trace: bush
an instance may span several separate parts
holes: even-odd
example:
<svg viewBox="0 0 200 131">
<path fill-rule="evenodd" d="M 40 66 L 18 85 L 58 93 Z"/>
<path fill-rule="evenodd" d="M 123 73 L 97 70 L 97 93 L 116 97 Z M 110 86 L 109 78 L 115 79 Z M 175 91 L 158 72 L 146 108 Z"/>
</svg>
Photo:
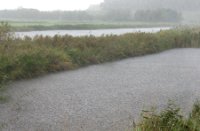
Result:
<svg viewBox="0 0 200 131">
<path fill-rule="evenodd" d="M 0 72 L 1 70 L 0 78 L 2 82 L 5 78 L 6 75 L 10 80 L 12 80 L 24 78 L 29 78 L 49 72 L 53 72 L 57 71 L 70 69 L 74 67 L 69 56 L 61 50 L 55 49 L 57 48 L 47 48 L 49 47 L 40 46 L 36 44 L 24 44 L 10 43 L 9 48 L 5 49 L 3 45 L 1 46 L 0 47 L 0 51 L 4 53 L 0 55 L 1 64 L 0 62 Z"/>
<path fill-rule="evenodd" d="M 0 22 L 0 44 L 5 42 L 9 40 L 10 39 L 12 35 L 11 34 L 11 29 L 9 25 L 7 24 L 9 23 L 4 22 Z"/>
<path fill-rule="evenodd" d="M 190 115 L 187 119 L 180 115 L 180 108 L 179 108 L 173 104 L 169 103 L 168 107 L 160 112 L 161 113 L 156 113 L 156 111 L 143 111 L 143 118 L 142 120 L 135 129 L 137 131 L 199 131 L 200 129 L 200 103 L 198 102 L 196 102 L 193 107 L 193 109 Z"/>
</svg>

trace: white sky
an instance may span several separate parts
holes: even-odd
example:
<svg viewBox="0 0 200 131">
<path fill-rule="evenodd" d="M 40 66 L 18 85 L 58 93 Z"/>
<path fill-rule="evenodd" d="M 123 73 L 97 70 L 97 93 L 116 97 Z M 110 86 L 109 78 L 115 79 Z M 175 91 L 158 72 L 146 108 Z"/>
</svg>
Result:
<svg viewBox="0 0 200 131">
<path fill-rule="evenodd" d="M 98 4 L 104 1 L 105 0 L 2 0 L 0 4 L 0 10 L 3 9 L 16 9 L 20 7 L 27 8 L 32 8 L 41 10 L 45 11 L 56 10 L 83 10 L 88 8 L 90 4 L 91 5 L 94 4 Z"/>
</svg>

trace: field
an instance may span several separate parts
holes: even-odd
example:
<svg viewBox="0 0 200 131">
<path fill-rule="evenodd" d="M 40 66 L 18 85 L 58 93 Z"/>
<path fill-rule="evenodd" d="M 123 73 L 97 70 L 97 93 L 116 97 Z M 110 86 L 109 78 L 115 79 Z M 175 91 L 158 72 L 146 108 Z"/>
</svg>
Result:
<svg viewBox="0 0 200 131">
<path fill-rule="evenodd" d="M 167 27 L 176 26 L 176 24 L 170 23 L 146 23 L 128 22 L 109 22 L 97 21 L 91 22 L 85 21 L 85 22 L 67 21 L 8 21 L 9 25 L 11 25 L 13 31 L 25 31 L 44 30 L 75 30 L 94 29 L 104 29 L 123 28 L 127 28 L 152 27 Z"/>
</svg>

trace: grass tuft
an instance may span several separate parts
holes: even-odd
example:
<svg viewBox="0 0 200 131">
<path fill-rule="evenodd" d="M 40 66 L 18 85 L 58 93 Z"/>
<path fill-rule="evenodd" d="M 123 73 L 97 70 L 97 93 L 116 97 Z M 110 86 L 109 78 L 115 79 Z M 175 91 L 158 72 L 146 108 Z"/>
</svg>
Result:
<svg viewBox="0 0 200 131">
<path fill-rule="evenodd" d="M 169 103 L 168 107 L 160 112 L 161 113 L 157 113 L 155 110 L 151 111 L 143 111 L 142 115 L 143 117 L 140 123 L 135 127 L 135 131 L 200 131 L 200 103 L 198 102 L 196 102 L 193 107 L 193 109 L 189 117 L 188 118 L 184 118 L 181 114 L 180 112 L 180 108 L 178 107 L 174 104 Z"/>
</svg>

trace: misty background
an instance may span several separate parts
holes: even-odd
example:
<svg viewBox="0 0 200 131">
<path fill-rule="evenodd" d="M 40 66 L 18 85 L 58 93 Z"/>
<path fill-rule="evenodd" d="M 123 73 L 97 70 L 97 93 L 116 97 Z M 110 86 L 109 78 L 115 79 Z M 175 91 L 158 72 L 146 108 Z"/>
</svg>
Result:
<svg viewBox="0 0 200 131">
<path fill-rule="evenodd" d="M 12 10 L 0 10 L 0 20 L 11 20 L 38 21 L 47 20 L 68 21 L 74 22 L 77 21 L 81 22 L 94 21 L 94 22 L 101 21 L 106 21 L 110 22 L 114 21 L 123 22 L 161 22 L 184 23 L 188 23 L 197 24 L 200 20 L 200 1 L 198 0 L 141 0 L 104 0 L 104 2 L 95 5 L 91 5 L 88 9 L 84 10 L 70 11 L 60 11 L 62 10 L 54 11 L 40 11 L 36 9 L 19 8 Z"/>
</svg>

